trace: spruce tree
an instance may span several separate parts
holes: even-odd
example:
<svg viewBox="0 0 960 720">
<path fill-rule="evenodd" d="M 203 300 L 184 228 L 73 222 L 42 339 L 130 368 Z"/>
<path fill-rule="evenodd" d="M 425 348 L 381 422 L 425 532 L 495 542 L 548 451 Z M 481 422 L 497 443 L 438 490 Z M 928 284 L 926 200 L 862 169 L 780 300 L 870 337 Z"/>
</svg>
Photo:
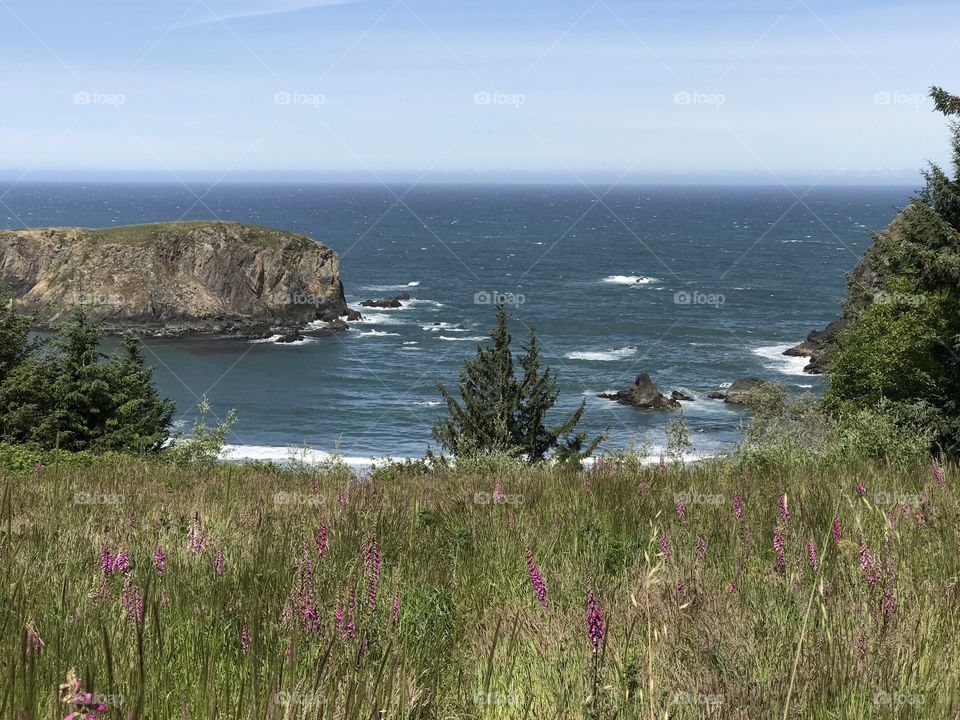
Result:
<svg viewBox="0 0 960 720">
<path fill-rule="evenodd" d="M 545 417 L 559 397 L 556 372 L 548 368 L 542 368 L 535 330 L 531 328 L 528 338 L 522 345 L 525 354 L 519 359 L 520 378 L 515 371 L 507 315 L 502 306 L 498 306 L 496 324 L 489 333 L 493 345 L 478 345 L 476 356 L 465 361 L 458 382 L 459 400 L 439 382 L 438 389 L 447 406 L 448 415 L 434 423 L 433 436 L 444 449 L 457 457 L 498 452 L 522 457 L 529 463 L 542 462 L 550 451 L 555 451 L 559 460 L 578 460 L 592 453 L 604 437 L 598 437 L 587 445 L 585 434 L 573 432 L 584 411 L 585 403 L 555 426 L 547 427 Z"/>
</svg>

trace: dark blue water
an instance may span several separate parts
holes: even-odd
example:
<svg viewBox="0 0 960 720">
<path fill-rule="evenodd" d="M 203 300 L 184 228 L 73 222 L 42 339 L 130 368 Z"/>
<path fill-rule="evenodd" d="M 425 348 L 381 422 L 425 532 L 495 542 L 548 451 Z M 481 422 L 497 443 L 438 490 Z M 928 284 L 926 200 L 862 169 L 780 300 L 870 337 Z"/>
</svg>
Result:
<svg viewBox="0 0 960 720">
<path fill-rule="evenodd" d="M 378 311 L 346 333 L 293 346 L 205 340 L 150 340 L 147 344 L 161 390 L 177 401 L 181 422 L 190 423 L 198 397 L 209 396 L 216 418 L 235 407 L 239 417 L 230 442 L 250 447 L 241 454 L 283 457 L 286 447 L 304 444 L 357 457 L 423 454 L 438 407 L 435 381 L 454 382 L 458 367 L 493 320 L 493 308 L 483 300 L 497 292 L 513 294 L 514 338 L 518 340 L 535 324 L 547 362 L 559 372 L 562 409 L 570 410 L 586 398 L 585 428 L 597 432 L 610 427 L 610 447 L 636 443 L 658 453 L 670 413 L 636 410 L 596 398 L 597 393 L 627 386 L 638 372 L 647 371 L 662 390 L 682 389 L 697 398 L 684 409 L 698 450 L 711 452 L 737 440 L 742 414 L 704 396 L 741 376 L 756 375 L 817 392 L 821 380 L 800 373 L 801 362 L 782 357 L 779 351 L 835 317 L 845 289 L 844 277 L 870 241 L 868 229 L 881 229 L 907 201 L 912 188 L 633 187 L 429 186 L 414 187 L 238 185 L 206 186 L 25 183 L 0 189 L 0 220 L 7 227 L 58 225 L 103 226 L 165 220 L 214 218 L 264 224 L 303 232 L 339 251 L 348 303 L 408 290 L 416 300 L 404 309 Z"/>
</svg>

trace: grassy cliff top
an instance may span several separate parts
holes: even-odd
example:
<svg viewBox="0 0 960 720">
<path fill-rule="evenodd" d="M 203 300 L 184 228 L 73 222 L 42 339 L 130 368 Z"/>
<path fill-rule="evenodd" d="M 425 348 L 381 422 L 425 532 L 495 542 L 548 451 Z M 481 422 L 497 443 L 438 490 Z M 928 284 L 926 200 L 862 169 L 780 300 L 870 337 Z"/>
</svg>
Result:
<svg viewBox="0 0 960 720">
<path fill-rule="evenodd" d="M 0 234 L 38 235 L 60 234 L 72 238 L 106 244 L 125 244 L 134 245 L 149 244 L 162 235 L 183 235 L 197 231 L 208 230 L 227 233 L 249 243 L 266 248 L 277 247 L 291 241 L 309 241 L 309 238 L 301 233 L 246 223 L 211 220 L 209 221 L 182 221 L 138 224 L 103 228 L 60 227 L 33 228 L 25 230 L 0 230 Z"/>
</svg>

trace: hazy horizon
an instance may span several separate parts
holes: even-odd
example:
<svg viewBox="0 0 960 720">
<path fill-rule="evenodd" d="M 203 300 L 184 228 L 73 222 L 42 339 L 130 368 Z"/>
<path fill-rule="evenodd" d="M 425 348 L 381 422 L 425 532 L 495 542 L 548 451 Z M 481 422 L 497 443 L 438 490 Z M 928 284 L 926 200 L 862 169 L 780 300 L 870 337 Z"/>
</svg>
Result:
<svg viewBox="0 0 960 720">
<path fill-rule="evenodd" d="M 889 1 L 831 4 L 821 0 L 652 3 L 610 0 L 515 3 L 466 1 L 454 7 L 431 0 L 176 0 L 161 4 L 137 0 L 97 0 L 79 5 L 59 0 L 6 0 L 0 3 L 0 55 L 7 69 L 0 149 L 7 179 L 210 181 L 258 178 L 275 181 L 466 182 L 801 184 L 917 184 L 924 161 L 947 162 L 946 128 L 926 94 L 930 85 L 952 86 L 950 72 L 960 58 L 960 7 L 940 0 L 908 5 Z"/>
</svg>

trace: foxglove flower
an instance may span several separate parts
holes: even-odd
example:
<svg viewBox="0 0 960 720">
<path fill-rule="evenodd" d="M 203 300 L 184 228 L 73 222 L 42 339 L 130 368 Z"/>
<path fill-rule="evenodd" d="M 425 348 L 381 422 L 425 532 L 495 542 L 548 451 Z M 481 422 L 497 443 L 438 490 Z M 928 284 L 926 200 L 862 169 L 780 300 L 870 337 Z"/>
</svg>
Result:
<svg viewBox="0 0 960 720">
<path fill-rule="evenodd" d="M 586 617 L 588 638 L 593 648 L 593 654 L 596 655 L 598 651 L 605 634 L 605 630 L 603 614 L 602 610 L 596 600 L 591 587 L 588 591 L 586 606 Z"/>
<path fill-rule="evenodd" d="M 529 576 L 537 599 L 544 608 L 550 606 L 546 597 L 546 587 L 545 583 L 540 575 L 539 570 L 533 558 L 530 548 L 526 548 L 526 560 Z"/>
</svg>

